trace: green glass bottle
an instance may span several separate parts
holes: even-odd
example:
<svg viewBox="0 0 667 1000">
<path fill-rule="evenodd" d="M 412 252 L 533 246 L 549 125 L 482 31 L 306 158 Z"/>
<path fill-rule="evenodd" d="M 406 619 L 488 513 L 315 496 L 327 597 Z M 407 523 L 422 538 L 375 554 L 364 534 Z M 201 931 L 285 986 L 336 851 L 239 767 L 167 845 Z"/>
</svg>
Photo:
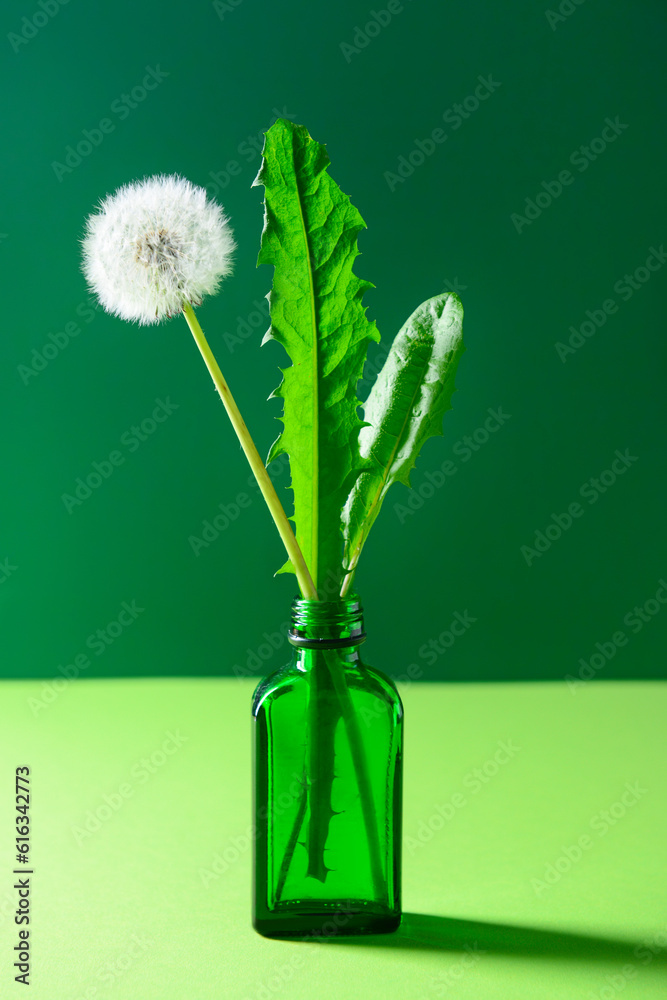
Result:
<svg viewBox="0 0 667 1000">
<path fill-rule="evenodd" d="M 254 865 L 253 924 L 258 933 L 271 937 L 394 932 L 401 922 L 402 704 L 391 678 L 363 663 L 358 650 L 365 638 L 361 605 L 355 595 L 338 601 L 295 600 L 289 640 L 294 648 L 292 661 L 260 682 L 253 698 Z"/>
</svg>

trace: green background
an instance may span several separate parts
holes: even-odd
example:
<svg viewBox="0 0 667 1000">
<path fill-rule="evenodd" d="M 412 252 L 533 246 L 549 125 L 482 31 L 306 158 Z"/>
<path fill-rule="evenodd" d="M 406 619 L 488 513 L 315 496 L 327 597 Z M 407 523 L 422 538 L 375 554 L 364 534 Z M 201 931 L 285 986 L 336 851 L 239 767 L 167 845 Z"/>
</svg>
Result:
<svg viewBox="0 0 667 1000">
<path fill-rule="evenodd" d="M 342 48 L 370 18 L 371 4 L 244 1 L 217 10 L 211 3 L 119 2 L 101 7 L 72 0 L 36 31 L 24 22 L 43 9 L 14 1 L 3 5 L 1 102 L 4 141 L 0 247 L 4 292 L 0 364 L 2 504 L 0 527 L 2 670 L 7 677 L 55 678 L 77 658 L 87 676 L 202 675 L 267 672 L 286 658 L 283 626 L 295 588 L 293 578 L 271 576 L 283 560 L 279 538 L 257 498 L 197 557 L 188 539 L 247 488 L 248 469 L 183 320 L 143 329 L 90 310 L 78 255 L 84 219 L 103 195 L 142 175 L 175 171 L 210 189 L 230 215 L 239 246 L 234 274 L 199 316 L 263 455 L 277 433 L 279 401 L 266 402 L 286 361 L 278 345 L 258 346 L 268 322 L 254 311 L 270 287 L 271 269 L 255 267 L 262 222 L 262 189 L 250 187 L 260 162 L 255 142 L 277 112 L 305 125 L 329 150 L 332 174 L 367 222 L 355 271 L 377 285 L 364 298 L 387 344 L 417 303 L 445 289 L 461 290 L 467 348 L 443 439 L 427 443 L 412 481 L 419 488 L 449 457 L 458 471 L 409 515 L 396 510 L 411 494 L 395 486 L 367 544 L 356 585 L 366 607 L 369 661 L 398 677 L 409 668 L 421 680 L 563 679 L 621 629 L 629 639 L 596 674 L 603 679 L 664 677 L 665 609 L 633 628 L 623 618 L 654 596 L 667 571 L 664 530 L 664 337 L 658 306 L 667 268 L 657 271 L 625 301 L 613 285 L 639 268 L 667 236 L 664 212 L 664 7 L 656 2 L 587 1 L 551 27 L 542 3 L 431 3 L 410 0 L 358 52 Z M 529 567 L 520 550 L 580 496 L 581 486 L 610 467 L 617 449 L 636 457 L 629 469 Z M 119 446 L 126 461 L 69 514 L 61 497 Z M 564 362 L 554 346 L 611 297 L 619 309 Z M 520 233 L 510 218 L 568 167 L 574 181 Z M 159 398 L 179 407 L 135 451 L 119 443 L 127 430 L 150 416 Z M 628 126 L 583 172 L 569 158 L 600 135 L 608 117 Z M 98 655 L 87 641 L 133 600 L 143 611 Z M 66 174 L 52 167 L 106 117 L 114 128 Z M 438 127 L 448 135 L 400 184 L 386 178 Z M 501 84 L 464 121 L 442 115 L 474 93 L 480 76 Z M 466 460 L 462 445 L 499 406 L 510 418 Z M 447 629 L 456 612 L 477 619 L 454 645 L 432 655 L 425 647 Z M 24 373 L 55 335 L 74 322 L 81 331 L 34 375 Z M 134 107 L 119 111 L 122 95 L 141 85 L 148 66 L 168 75 Z M 288 484 L 284 465 L 275 483 Z"/>
</svg>

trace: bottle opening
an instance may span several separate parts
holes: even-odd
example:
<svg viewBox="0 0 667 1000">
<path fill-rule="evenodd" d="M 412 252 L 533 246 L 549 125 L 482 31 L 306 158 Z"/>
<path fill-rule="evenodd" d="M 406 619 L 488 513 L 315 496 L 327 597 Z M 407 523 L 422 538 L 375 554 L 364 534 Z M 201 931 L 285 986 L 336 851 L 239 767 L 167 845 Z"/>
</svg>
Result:
<svg viewBox="0 0 667 1000">
<path fill-rule="evenodd" d="M 287 638 L 292 645 L 307 648 L 337 648 L 362 644 L 365 638 L 362 606 L 356 594 L 351 597 L 334 601 L 321 601 L 296 598 L 292 606 L 292 624 Z"/>
</svg>

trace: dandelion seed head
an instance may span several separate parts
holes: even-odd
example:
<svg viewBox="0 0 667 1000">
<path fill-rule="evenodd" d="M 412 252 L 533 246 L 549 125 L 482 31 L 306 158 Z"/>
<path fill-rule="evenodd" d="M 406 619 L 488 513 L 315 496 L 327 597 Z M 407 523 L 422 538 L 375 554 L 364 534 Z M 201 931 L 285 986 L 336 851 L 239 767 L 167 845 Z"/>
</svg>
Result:
<svg viewBox="0 0 667 1000">
<path fill-rule="evenodd" d="M 124 319 L 144 324 L 157 323 L 181 311 L 185 302 L 198 306 L 205 296 L 216 292 L 223 277 L 231 273 L 235 243 L 228 219 L 221 206 L 207 198 L 205 190 L 176 175 L 157 175 L 122 187 L 101 202 L 98 211 L 87 218 L 83 247 L 83 271 L 89 286 L 107 311 Z"/>
</svg>

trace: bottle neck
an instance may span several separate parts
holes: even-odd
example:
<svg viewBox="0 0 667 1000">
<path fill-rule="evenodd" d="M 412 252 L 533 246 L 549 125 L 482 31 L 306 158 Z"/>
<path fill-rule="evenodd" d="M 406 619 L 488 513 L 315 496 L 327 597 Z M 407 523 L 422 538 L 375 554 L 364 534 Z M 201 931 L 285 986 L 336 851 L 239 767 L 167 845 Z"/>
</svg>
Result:
<svg viewBox="0 0 667 1000">
<path fill-rule="evenodd" d="M 295 647 L 303 649 L 323 649 L 356 647 L 365 640 L 363 609 L 357 596 L 353 594 L 350 598 L 333 601 L 321 601 L 296 598 L 292 606 L 292 622 L 288 637 L 289 642 Z"/>
</svg>

